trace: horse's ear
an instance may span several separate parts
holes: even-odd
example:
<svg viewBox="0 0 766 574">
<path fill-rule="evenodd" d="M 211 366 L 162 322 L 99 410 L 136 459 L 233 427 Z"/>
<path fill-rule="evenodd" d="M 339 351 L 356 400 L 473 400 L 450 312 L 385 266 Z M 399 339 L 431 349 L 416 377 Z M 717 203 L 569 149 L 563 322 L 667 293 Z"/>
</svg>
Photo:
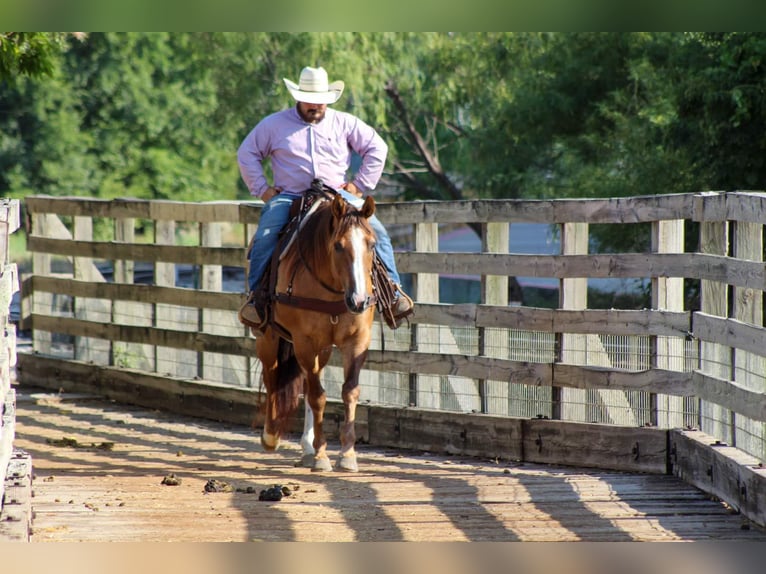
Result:
<svg viewBox="0 0 766 574">
<path fill-rule="evenodd" d="M 332 205 L 332 209 L 333 215 L 336 219 L 341 219 L 345 214 L 347 206 L 347 201 L 339 194 L 334 197 Z"/>
<path fill-rule="evenodd" d="M 374 214 L 376 209 L 375 202 L 372 196 L 368 195 L 365 199 L 364 203 L 360 211 L 364 218 L 370 218 Z"/>
</svg>

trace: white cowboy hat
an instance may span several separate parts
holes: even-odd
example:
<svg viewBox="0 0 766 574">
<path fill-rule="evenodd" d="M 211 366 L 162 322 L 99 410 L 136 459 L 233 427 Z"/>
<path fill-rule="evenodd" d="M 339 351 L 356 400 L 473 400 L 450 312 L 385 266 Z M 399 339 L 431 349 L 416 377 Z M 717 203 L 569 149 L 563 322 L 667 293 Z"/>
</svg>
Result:
<svg viewBox="0 0 766 574">
<path fill-rule="evenodd" d="M 327 72 L 321 67 L 316 68 L 306 67 L 300 73 L 299 85 L 285 78 L 283 79 L 286 86 L 295 100 L 299 102 L 303 102 L 315 104 L 333 104 L 340 98 L 344 88 L 344 81 L 338 81 L 328 84 L 328 79 Z"/>
</svg>

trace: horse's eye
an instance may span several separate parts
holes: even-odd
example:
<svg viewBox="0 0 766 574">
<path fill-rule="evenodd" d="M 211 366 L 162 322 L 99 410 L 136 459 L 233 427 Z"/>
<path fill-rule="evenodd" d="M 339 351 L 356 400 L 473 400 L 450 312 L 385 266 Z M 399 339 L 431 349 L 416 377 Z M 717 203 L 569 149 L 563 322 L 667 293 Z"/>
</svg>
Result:
<svg viewBox="0 0 766 574">
<path fill-rule="evenodd" d="M 341 242 L 335 242 L 334 246 L 334 250 L 339 253 L 343 251 L 343 244 L 342 246 Z"/>
<path fill-rule="evenodd" d="M 376 246 L 376 242 L 374 241 L 370 241 L 369 243 L 369 247 L 370 251 L 374 250 Z"/>
</svg>

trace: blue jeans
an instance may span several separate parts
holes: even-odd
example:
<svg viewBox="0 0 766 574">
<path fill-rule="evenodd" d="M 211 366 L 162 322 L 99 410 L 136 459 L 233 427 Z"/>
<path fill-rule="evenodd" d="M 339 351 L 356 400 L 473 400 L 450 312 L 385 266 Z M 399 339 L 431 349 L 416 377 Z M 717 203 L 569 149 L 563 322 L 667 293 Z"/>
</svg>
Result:
<svg viewBox="0 0 766 574">
<path fill-rule="evenodd" d="M 250 291 L 255 290 L 270 260 L 279 240 L 279 232 L 289 220 L 290 207 L 296 195 L 277 194 L 266 203 L 262 210 L 258 227 L 254 237 L 250 258 L 248 281 Z M 396 269 L 393 248 L 389 235 L 377 217 L 373 215 L 369 221 L 377 237 L 376 252 L 387 271 L 390 278 L 396 285 L 400 285 L 400 277 Z M 343 190 L 339 190 L 340 194 L 355 207 L 361 207 L 364 200 Z"/>
</svg>

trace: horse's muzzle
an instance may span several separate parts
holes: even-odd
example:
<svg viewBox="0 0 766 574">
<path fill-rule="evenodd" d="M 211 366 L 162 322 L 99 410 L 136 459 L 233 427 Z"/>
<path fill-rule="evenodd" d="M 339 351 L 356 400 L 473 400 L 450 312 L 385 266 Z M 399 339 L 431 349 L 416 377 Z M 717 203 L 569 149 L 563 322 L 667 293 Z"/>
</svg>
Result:
<svg viewBox="0 0 766 574">
<path fill-rule="evenodd" d="M 376 300 L 374 296 L 361 297 L 354 294 L 349 295 L 347 294 L 345 298 L 345 302 L 348 309 L 352 314 L 359 314 L 365 311 L 376 303 Z"/>
</svg>

